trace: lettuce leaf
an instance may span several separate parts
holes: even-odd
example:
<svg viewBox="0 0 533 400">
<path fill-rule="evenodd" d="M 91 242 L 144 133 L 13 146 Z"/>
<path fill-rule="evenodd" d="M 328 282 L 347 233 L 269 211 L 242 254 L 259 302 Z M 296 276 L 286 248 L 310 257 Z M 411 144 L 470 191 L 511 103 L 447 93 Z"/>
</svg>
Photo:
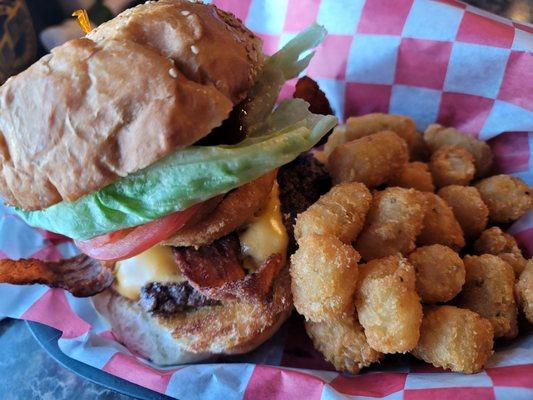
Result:
<svg viewBox="0 0 533 400">
<path fill-rule="evenodd" d="M 337 123 L 334 116 L 323 116 L 310 113 L 306 102 L 296 99 L 283 102 L 271 113 L 284 81 L 296 76 L 306 68 L 313 54 L 311 50 L 322 41 L 326 33 L 324 28 L 315 24 L 299 34 L 278 52 L 266 60 L 250 93 L 245 123 L 248 127 L 249 137 L 234 146 L 192 146 L 179 150 L 146 168 L 119 180 L 74 202 L 61 202 L 42 210 L 30 211 L 15 209 L 16 213 L 30 225 L 63 234 L 74 239 L 84 240 L 112 231 L 140 225 L 236 188 L 266 173 L 291 161 L 301 153 L 310 149 Z"/>
<path fill-rule="evenodd" d="M 85 196 L 74 202 L 61 202 L 40 211 L 27 211 L 16 209 L 17 214 L 30 225 L 66 235 L 75 239 L 88 239 L 111 231 L 143 224 L 175 211 L 182 210 L 194 204 L 233 189 L 293 160 L 297 155 L 312 148 L 336 123 L 336 117 L 310 114 L 307 102 L 295 99 L 283 102 L 256 131 L 259 135 L 230 146 L 193 146 L 180 150 L 144 169 L 119 180 L 109 186 Z"/>
<path fill-rule="evenodd" d="M 266 60 L 264 65 L 256 78 L 256 81 L 249 94 L 250 101 L 246 107 L 247 117 L 245 122 L 248 128 L 264 120 L 272 111 L 282 86 L 286 81 L 295 77 L 302 72 L 309 64 L 314 54 L 311 50 L 320 44 L 325 37 L 327 32 L 324 27 L 314 24 L 298 34 L 292 39 L 281 49 Z"/>
</svg>

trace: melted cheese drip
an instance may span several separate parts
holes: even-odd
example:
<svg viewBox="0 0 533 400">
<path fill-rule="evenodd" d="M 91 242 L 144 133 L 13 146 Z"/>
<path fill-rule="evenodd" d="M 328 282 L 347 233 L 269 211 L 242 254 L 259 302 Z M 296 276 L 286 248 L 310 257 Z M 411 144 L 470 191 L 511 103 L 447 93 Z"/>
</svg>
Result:
<svg viewBox="0 0 533 400">
<path fill-rule="evenodd" d="M 245 268 L 254 269 L 260 265 L 271 255 L 275 253 L 280 253 L 283 258 L 283 263 L 285 263 L 288 241 L 288 236 L 284 225 L 283 224 L 280 208 L 279 189 L 277 182 L 275 182 L 265 206 L 260 213 L 252 218 L 247 228 L 239 234 L 244 261 Z"/>
<path fill-rule="evenodd" d="M 171 247 L 157 245 L 131 258 L 120 261 L 115 264 L 115 289 L 118 293 L 127 298 L 133 300 L 138 300 L 140 295 L 140 291 L 142 287 L 151 282 L 181 282 L 185 280 L 178 269 L 175 262 Z"/>
</svg>

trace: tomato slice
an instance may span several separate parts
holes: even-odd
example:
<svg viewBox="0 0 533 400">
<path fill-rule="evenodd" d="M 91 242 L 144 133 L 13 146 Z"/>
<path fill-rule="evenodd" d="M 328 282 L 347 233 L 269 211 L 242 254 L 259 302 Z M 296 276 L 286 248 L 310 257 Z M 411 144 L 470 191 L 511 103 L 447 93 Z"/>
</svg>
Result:
<svg viewBox="0 0 533 400">
<path fill-rule="evenodd" d="M 116 231 L 87 240 L 75 240 L 75 244 L 82 252 L 95 259 L 106 261 L 118 261 L 124 259 L 130 258 L 142 252 L 166 239 L 183 227 L 191 217 L 195 215 L 202 207 L 202 203 L 191 206 L 183 211 L 175 212 L 140 226 Z"/>
</svg>

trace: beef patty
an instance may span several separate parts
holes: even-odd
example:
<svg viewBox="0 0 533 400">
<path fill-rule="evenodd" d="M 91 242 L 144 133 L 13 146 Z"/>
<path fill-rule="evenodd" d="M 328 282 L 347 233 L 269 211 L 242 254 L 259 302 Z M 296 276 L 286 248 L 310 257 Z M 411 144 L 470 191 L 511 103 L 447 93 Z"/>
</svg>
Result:
<svg viewBox="0 0 533 400">
<path fill-rule="evenodd" d="M 289 235 L 289 242 L 288 253 L 293 254 L 297 247 L 294 237 L 294 225 L 297 214 L 303 212 L 311 205 L 318 200 L 319 197 L 329 191 L 331 187 L 331 179 L 324 165 L 320 162 L 310 153 L 300 155 L 300 156 L 290 163 L 280 168 L 277 179 L 279 184 L 280 192 L 281 210 L 283 217 L 284 224 Z"/>
<path fill-rule="evenodd" d="M 218 301 L 210 299 L 205 296 L 192 287 L 188 282 L 154 282 L 146 285 L 142 288 L 139 303 L 143 309 L 153 314 L 162 315 L 167 315 L 183 311 L 190 308 L 221 304 Z"/>
</svg>

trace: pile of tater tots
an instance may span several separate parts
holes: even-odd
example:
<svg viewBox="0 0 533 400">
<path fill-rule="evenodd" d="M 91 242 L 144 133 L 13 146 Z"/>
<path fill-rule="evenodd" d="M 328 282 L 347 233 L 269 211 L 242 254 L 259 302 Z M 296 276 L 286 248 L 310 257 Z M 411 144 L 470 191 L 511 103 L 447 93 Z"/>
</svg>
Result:
<svg viewBox="0 0 533 400">
<path fill-rule="evenodd" d="M 305 317 L 306 330 L 316 347 L 338 370 L 356 373 L 362 368 L 380 361 L 385 354 L 408 353 L 435 366 L 465 373 L 479 372 L 491 357 L 495 340 L 514 338 L 518 333 L 518 320 L 523 319 L 533 323 L 533 261 L 525 259 L 516 241 L 504 229 L 533 208 L 531 188 L 518 178 L 503 174 L 493 175 L 493 158 L 489 144 L 453 129 L 434 124 L 429 126 L 423 134 L 417 132 L 412 118 L 398 115 L 371 114 L 351 118 L 333 131 L 323 149 L 314 155 L 328 168 L 334 187 L 297 217 L 294 230 L 298 248 L 291 259 L 292 288 L 296 310 Z"/>
</svg>

